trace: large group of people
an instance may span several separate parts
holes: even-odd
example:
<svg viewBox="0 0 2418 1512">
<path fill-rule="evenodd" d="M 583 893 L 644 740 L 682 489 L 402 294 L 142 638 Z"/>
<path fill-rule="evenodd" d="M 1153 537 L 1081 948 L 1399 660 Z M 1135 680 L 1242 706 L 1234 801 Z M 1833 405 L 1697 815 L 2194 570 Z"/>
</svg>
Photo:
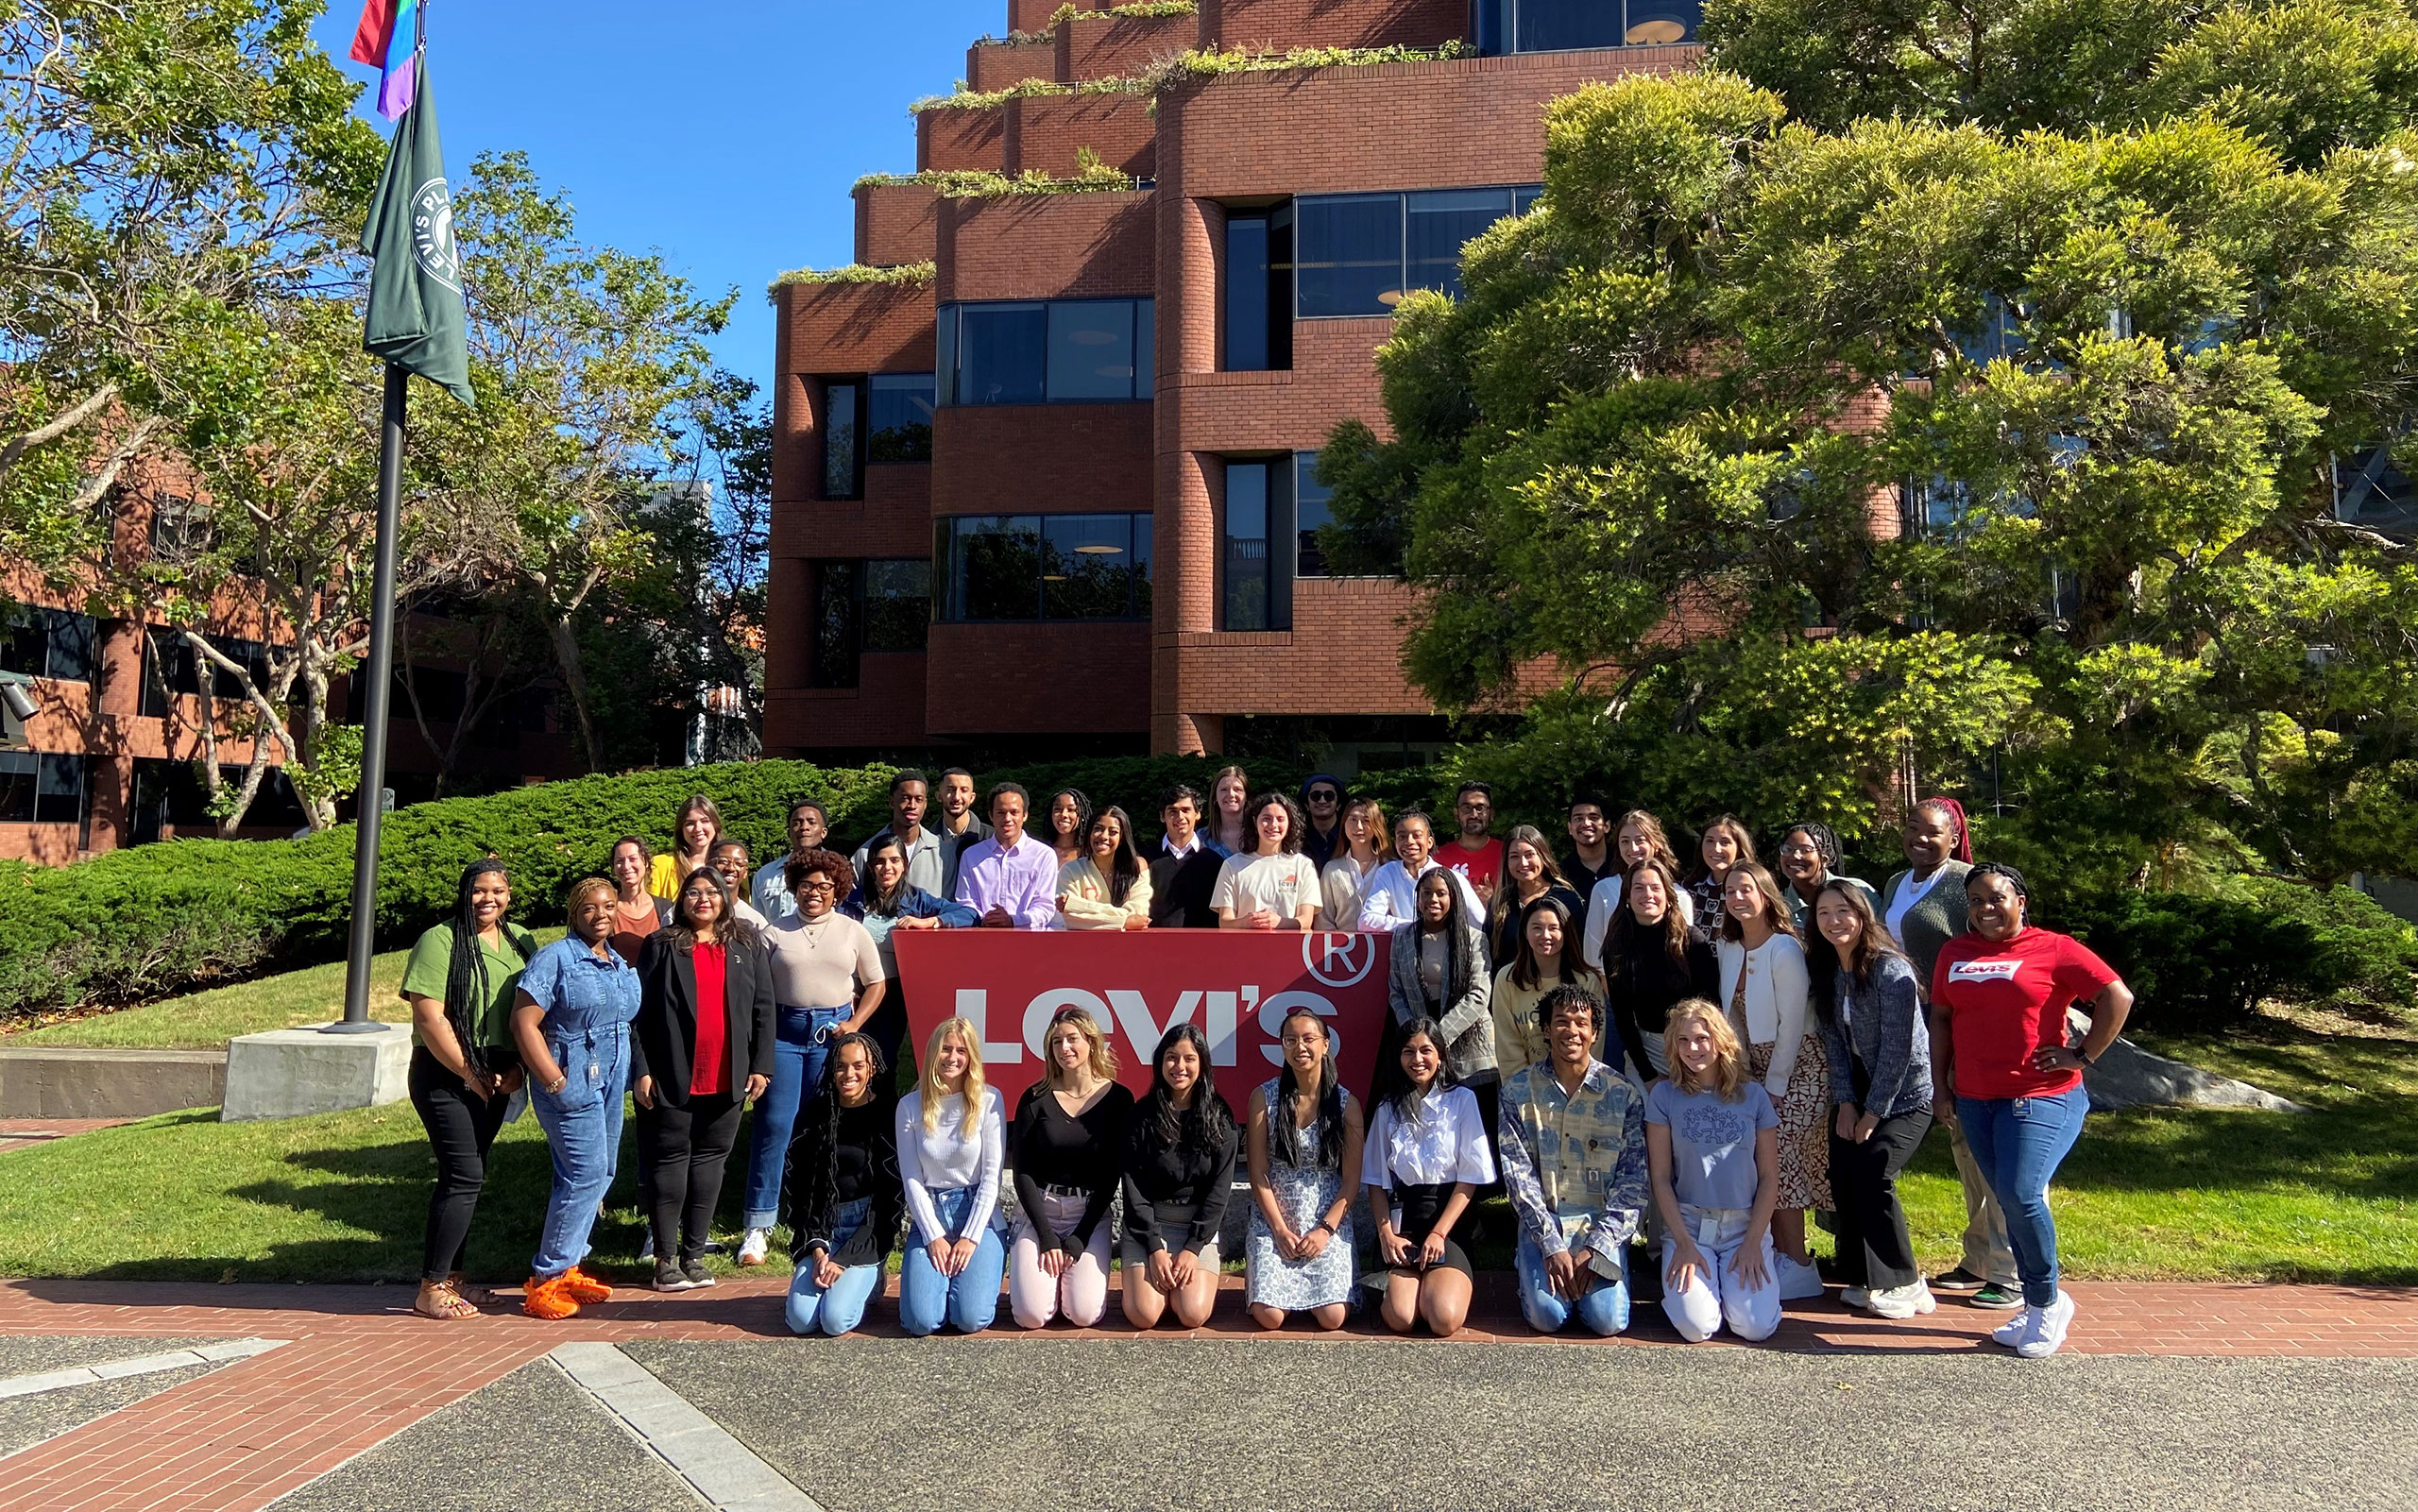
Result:
<svg viewBox="0 0 2418 1512">
<path fill-rule="evenodd" d="M 437 1160 L 417 1309 L 435 1318 L 472 1315 L 459 1259 L 507 1103 L 522 1086 L 548 1137 L 553 1182 L 522 1307 L 558 1319 L 611 1294 L 582 1264 L 619 1160 L 625 1088 L 637 1105 L 634 1164 L 657 1291 L 713 1285 L 703 1260 L 727 1165 L 747 1125 L 739 1265 L 761 1265 L 784 1223 L 793 1266 L 786 1317 L 799 1334 L 857 1329 L 899 1251 L 898 1323 L 911 1335 L 992 1327 L 1003 1290 L 1019 1327 L 1100 1323 L 1113 1297 L 1128 1325 L 1199 1327 L 1217 1307 L 1229 1202 L 1248 1181 L 1245 1306 L 1260 1326 L 1339 1328 L 1358 1306 L 1399 1333 L 1454 1334 L 1469 1316 L 1477 1199 L 1507 1198 L 1519 1307 L 1534 1330 L 1617 1334 L 1630 1323 L 1632 1265 L 1651 1265 L 1662 1310 L 1685 1339 L 1770 1336 L 1787 1300 L 1824 1295 L 1808 1217 L 1825 1215 L 1845 1303 L 1889 1320 L 1933 1312 L 1943 1294 L 2012 1315 L 1994 1336 L 2027 1359 L 2055 1352 L 2072 1321 L 2046 1189 L 2088 1110 L 2082 1074 L 2120 1033 L 2132 1001 L 2124 982 L 2083 943 L 2031 922 L 2026 879 L 2010 865 L 1975 861 L 1962 807 L 1933 797 L 1903 815 L 1904 866 L 1878 887 L 1844 873 L 1838 838 L 1814 821 L 1768 831 L 1775 871 L 1738 815 L 1711 818 L 1683 858 L 1658 817 L 1580 795 L 1567 807 L 1565 847 L 1525 824 L 1496 837 L 1492 793 L 1473 782 L 1456 793 L 1449 840 L 1425 812 L 1394 814 L 1324 773 L 1290 791 L 1259 791 L 1233 766 L 1201 791 L 1171 788 L 1149 849 L 1124 808 L 1000 782 L 978 819 L 970 773 L 897 773 L 886 825 L 843 857 L 820 803 L 793 807 L 787 853 L 757 868 L 705 796 L 682 806 L 668 850 L 625 836 L 568 898 L 568 934 L 545 947 L 509 922 L 510 878 L 495 859 L 466 871 L 453 914 L 418 939 L 401 984 L 416 1024 L 410 1088 Z M 1391 948 L 1374 1086 L 1342 1086 L 1326 1022 L 1305 1011 L 1282 1020 L 1278 1074 L 1230 1103 L 1200 1028 L 1178 1022 L 1153 1049 L 1147 1095 L 1127 1091 L 1104 1028 L 1079 1007 L 1049 1021 L 1043 1074 L 1011 1110 L 985 1079 L 979 1031 L 952 1016 L 927 1037 L 903 1096 L 907 1024 L 894 931 L 987 927 L 1041 930 L 1195 928 L 1385 932 Z M 1957 1265 L 1928 1280 L 1917 1266 L 1897 1181 L 1935 1123 L 1946 1125 L 1967 1215 Z"/>
</svg>

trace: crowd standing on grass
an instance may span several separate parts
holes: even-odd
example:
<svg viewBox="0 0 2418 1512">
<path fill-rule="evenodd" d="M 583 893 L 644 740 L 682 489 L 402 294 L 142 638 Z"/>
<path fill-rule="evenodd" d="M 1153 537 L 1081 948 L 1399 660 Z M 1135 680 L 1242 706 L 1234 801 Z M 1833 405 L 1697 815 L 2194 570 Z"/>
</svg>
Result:
<svg viewBox="0 0 2418 1512">
<path fill-rule="evenodd" d="M 1817 1217 L 1837 1238 L 1831 1277 L 1847 1305 L 1893 1320 L 1933 1312 L 1943 1293 L 2011 1316 L 1993 1336 L 2026 1359 L 2054 1353 L 2072 1322 L 2046 1190 L 2086 1121 L 2085 1070 L 2116 1040 L 2133 1003 L 2126 984 L 2082 943 L 2032 922 L 2028 883 L 2013 866 L 1974 859 L 1965 810 L 1949 797 L 1915 804 L 1901 824 L 1905 866 L 1878 886 L 1844 873 L 1837 836 L 1812 820 L 1766 830 L 1775 871 L 1742 816 L 1712 817 L 1682 858 L 1659 816 L 1581 794 L 1568 806 L 1565 851 L 1524 824 L 1496 838 L 1491 791 L 1462 784 L 1448 826 L 1418 809 L 1391 815 L 1330 773 L 1254 795 L 1241 767 L 1223 768 L 1207 793 L 1178 784 L 1160 802 L 1161 839 L 1146 849 L 1131 814 L 1066 787 L 1043 800 L 1001 782 L 978 818 L 969 773 L 898 773 L 885 826 L 843 856 L 819 802 L 792 807 L 787 853 L 757 868 L 704 795 L 683 804 L 665 850 L 627 835 L 568 897 L 567 936 L 545 948 L 508 922 L 510 876 L 493 858 L 465 871 L 452 914 L 418 938 L 401 983 L 415 1019 L 410 1090 L 436 1157 L 417 1311 L 443 1319 L 477 1313 L 459 1266 L 493 1139 L 523 1087 L 547 1135 L 553 1181 L 521 1306 L 557 1319 L 612 1294 L 583 1264 L 619 1159 L 626 1089 L 637 1106 L 636 1174 L 656 1291 L 710 1287 L 708 1227 L 745 1125 L 741 1266 L 762 1265 L 784 1224 L 794 1266 L 786 1315 L 796 1334 L 842 1334 L 861 1326 L 894 1252 L 902 1252 L 897 1319 L 911 1335 L 992 1327 L 1002 1288 L 1018 1327 L 1100 1323 L 1113 1298 L 1128 1325 L 1200 1327 L 1218 1305 L 1223 1226 L 1239 1165 L 1249 1186 L 1244 1306 L 1261 1327 L 1339 1328 L 1360 1308 L 1399 1333 L 1454 1334 L 1468 1318 L 1478 1198 L 1507 1196 L 1521 1314 L 1540 1333 L 1625 1331 L 1636 1293 L 1655 1298 L 1685 1339 L 1769 1337 L 1786 1303 L 1828 1291 L 1808 1234 Z M 1155 1046 L 1147 1096 L 1128 1092 L 1104 1028 L 1081 1008 L 1061 1009 L 1045 1033 L 1046 1071 L 1010 1111 L 986 1081 L 975 1026 L 949 1017 L 919 1047 L 911 1093 L 897 1096 L 909 1023 L 895 960 L 898 929 L 1385 931 L 1392 946 L 1374 1082 L 1365 1101 L 1340 1082 L 1327 1025 L 1304 1010 L 1281 1021 L 1279 1074 L 1230 1103 L 1200 1028 L 1179 1023 Z M 1935 1124 L 1945 1126 L 1967 1212 L 1958 1265 L 1927 1280 L 1916 1266 L 1897 1181 Z"/>
</svg>

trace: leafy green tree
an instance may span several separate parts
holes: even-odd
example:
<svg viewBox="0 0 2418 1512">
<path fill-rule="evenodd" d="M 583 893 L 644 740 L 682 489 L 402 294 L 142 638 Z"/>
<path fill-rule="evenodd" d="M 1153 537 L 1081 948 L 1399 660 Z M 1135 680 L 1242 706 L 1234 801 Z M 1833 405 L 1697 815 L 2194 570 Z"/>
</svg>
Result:
<svg viewBox="0 0 2418 1512">
<path fill-rule="evenodd" d="M 1847 6 L 1783 0 L 1726 10 L 1721 55 L 1772 76 L 1819 124 L 1792 121 L 1780 94 L 1723 72 L 1592 87 L 1551 109 L 1543 206 L 1470 244 L 1463 299 L 1406 298 L 1379 364 L 1395 441 L 1339 430 L 1320 464 L 1337 491 L 1331 548 L 1345 562 L 1393 561 L 1427 596 L 1404 657 L 1415 679 L 1449 709 L 1516 705 L 1522 670 L 1543 659 L 1564 674 L 1518 741 L 1465 752 L 1464 763 L 1520 786 L 1586 778 L 1694 818 L 1728 806 L 1773 820 L 1804 813 L 1864 833 L 1918 789 L 1963 789 L 1984 760 L 2022 815 L 2006 842 L 2076 875 L 2187 876 L 2194 867 L 2272 869 L 2321 879 L 2405 859 L 2418 833 L 2417 570 L 2407 546 L 2334 521 L 2332 458 L 2403 436 L 2418 379 L 2418 145 L 2392 106 L 2368 104 L 2407 27 L 2401 7 L 2346 7 L 2328 44 L 2375 65 L 2322 81 L 2289 49 L 2216 44 L 2220 25 L 2273 38 L 2272 11 L 2226 10 L 2192 28 L 2151 28 L 2126 5 Z M 2037 69 L 2003 50 L 2061 14 L 2069 43 Z"/>
</svg>

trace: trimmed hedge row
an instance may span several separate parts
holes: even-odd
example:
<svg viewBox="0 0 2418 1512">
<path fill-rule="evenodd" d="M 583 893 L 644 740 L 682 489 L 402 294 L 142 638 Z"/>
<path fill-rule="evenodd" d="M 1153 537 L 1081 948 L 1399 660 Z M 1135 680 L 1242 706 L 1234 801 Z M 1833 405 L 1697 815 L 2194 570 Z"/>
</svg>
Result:
<svg viewBox="0 0 2418 1512">
<path fill-rule="evenodd" d="M 112 852 L 65 868 L 0 865 L 0 1018 L 77 1003 L 122 1003 L 176 993 L 255 972 L 341 959 L 349 915 L 354 830 L 348 824 L 303 840 L 277 841 L 187 840 Z M 782 848 L 792 802 L 809 797 L 826 804 L 837 837 L 851 847 L 886 821 L 889 765 L 840 770 L 771 760 L 579 779 L 406 807 L 389 815 L 382 830 L 378 932 L 382 949 L 400 945 L 451 909 L 462 868 L 492 851 L 511 869 L 516 916 L 525 922 L 558 923 L 560 901 L 572 882 L 603 872 L 613 841 L 631 832 L 666 843 L 679 805 L 693 792 L 713 798 L 728 831 L 761 859 Z M 980 774 L 979 788 L 1013 778 L 1041 795 L 1061 784 L 1080 787 L 1097 805 L 1120 804 L 1153 836 L 1160 793 L 1177 780 L 1206 790 L 1220 762 L 1155 756 L 1036 765 Z M 1425 792 L 1416 773 L 1375 787 L 1391 807 Z M 1254 762 L 1254 785 L 1298 786 L 1305 772 Z"/>
</svg>

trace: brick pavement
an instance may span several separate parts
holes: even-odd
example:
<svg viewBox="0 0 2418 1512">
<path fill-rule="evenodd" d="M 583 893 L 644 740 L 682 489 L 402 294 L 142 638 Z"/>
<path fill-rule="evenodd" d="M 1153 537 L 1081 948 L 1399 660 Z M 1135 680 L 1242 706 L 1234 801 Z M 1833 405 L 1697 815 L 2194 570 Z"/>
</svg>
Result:
<svg viewBox="0 0 2418 1512">
<path fill-rule="evenodd" d="M 545 1323 L 514 1313 L 509 1291 L 481 1318 L 442 1324 L 410 1314 L 408 1288 L 20 1281 L 0 1283 L 0 1334 L 267 1336 L 294 1341 L 286 1348 L 229 1367 L 10 1456 L 0 1478 L 0 1512 L 252 1511 L 563 1343 L 782 1337 L 783 1277 L 729 1281 L 707 1292 L 661 1297 L 634 1289 L 565 1323 Z M 2068 1349 L 2082 1355 L 2418 1357 L 2418 1291 L 2376 1287 L 2075 1283 L 2080 1311 Z M 1759 1348 L 1811 1352 L 1987 1351 L 1986 1332 L 2004 1317 L 1951 1303 L 1923 1319 L 1891 1323 L 1850 1313 L 1828 1300 L 1793 1304 L 1780 1334 Z M 1515 1316 L 1509 1276 L 1481 1276 L 1475 1324 L 1454 1342 L 1529 1342 L 1535 1347 L 1683 1348 L 1652 1306 L 1641 1309 L 1633 1335 L 1614 1340 L 1535 1340 Z M 1320 1338 L 1340 1349 L 1371 1334 L 1359 1326 L 1330 1336 L 1295 1330 L 1269 1336 L 1251 1324 L 1232 1296 L 1209 1328 L 1189 1335 L 1161 1330 L 1153 1341 L 1194 1336 Z M 1132 1333 L 1115 1326 L 1065 1333 L 1131 1340 Z M 1009 1326 L 989 1335 L 1009 1349 L 1021 1334 Z"/>
<path fill-rule="evenodd" d="M 86 1118 L 82 1119 L 25 1118 L 21 1119 L 0 1119 L 0 1153 L 135 1121 L 128 1118 Z"/>
</svg>

